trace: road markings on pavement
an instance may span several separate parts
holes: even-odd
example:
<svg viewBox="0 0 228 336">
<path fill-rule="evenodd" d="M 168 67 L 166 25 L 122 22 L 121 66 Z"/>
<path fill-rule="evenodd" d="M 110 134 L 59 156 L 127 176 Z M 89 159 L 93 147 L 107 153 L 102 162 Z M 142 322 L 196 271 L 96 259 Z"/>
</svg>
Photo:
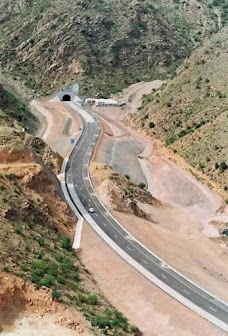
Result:
<svg viewBox="0 0 228 336">
<path fill-rule="evenodd" d="M 187 291 L 185 289 L 184 292 L 188 294 L 189 295 L 191 294 Z"/>
<path fill-rule="evenodd" d="M 162 277 L 166 279 L 168 278 L 163 274 L 161 274 Z"/>
<path fill-rule="evenodd" d="M 106 227 L 108 226 L 104 223 L 102 224 Z"/>
<path fill-rule="evenodd" d="M 148 262 L 144 260 L 141 260 L 146 264 L 148 264 Z"/>
<path fill-rule="evenodd" d="M 215 312 L 217 312 L 217 310 L 209 306 L 209 308 Z"/>
<path fill-rule="evenodd" d="M 131 248 L 127 246 L 127 249 L 131 251 Z"/>
<path fill-rule="evenodd" d="M 166 266 L 168 265 L 163 262 L 161 262 L 161 267 L 163 268 L 168 267 Z"/>
<path fill-rule="evenodd" d="M 117 239 L 117 235 L 115 234 L 114 235 Z"/>
</svg>

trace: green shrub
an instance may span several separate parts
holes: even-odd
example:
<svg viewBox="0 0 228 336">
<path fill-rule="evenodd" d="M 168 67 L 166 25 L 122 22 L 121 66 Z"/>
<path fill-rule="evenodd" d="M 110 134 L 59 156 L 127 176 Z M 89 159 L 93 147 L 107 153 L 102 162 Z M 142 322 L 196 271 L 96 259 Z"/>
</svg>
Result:
<svg viewBox="0 0 228 336">
<path fill-rule="evenodd" d="M 61 292 L 59 290 L 55 290 L 53 291 L 52 292 L 52 299 L 59 299 L 61 296 Z"/>
<path fill-rule="evenodd" d="M 50 287 L 55 281 L 55 277 L 51 275 L 47 274 L 46 276 L 45 274 L 45 277 L 41 279 L 40 284 L 40 286 Z"/>
<path fill-rule="evenodd" d="M 98 299 L 97 295 L 93 294 L 89 295 L 88 298 L 89 302 L 93 305 L 97 305 L 98 303 Z"/>
<path fill-rule="evenodd" d="M 174 143 L 177 139 L 178 138 L 174 135 L 170 137 L 166 142 L 167 145 Z"/>
<path fill-rule="evenodd" d="M 80 279 L 79 273 L 77 272 L 73 272 L 71 275 L 71 279 L 74 281 L 79 281 Z"/>
<path fill-rule="evenodd" d="M 26 264 L 22 264 L 21 267 L 21 268 L 24 272 L 28 271 L 28 266 Z"/>
<path fill-rule="evenodd" d="M 15 232 L 18 234 L 22 234 L 22 227 L 21 226 L 17 226 L 15 229 Z"/>
<path fill-rule="evenodd" d="M 57 278 L 57 282 L 61 284 L 65 284 L 66 280 L 64 276 L 62 275 L 58 275 Z"/>
<path fill-rule="evenodd" d="M 11 174 L 7 174 L 6 177 L 10 180 L 12 180 L 16 178 L 16 174 L 12 173 Z"/>
<path fill-rule="evenodd" d="M 150 122 L 149 124 L 149 128 L 154 128 L 155 127 L 155 123 L 154 122 Z"/>
<path fill-rule="evenodd" d="M 33 272 L 32 271 L 31 277 L 31 281 L 37 285 L 39 288 L 40 284 L 41 276 Z"/>
<path fill-rule="evenodd" d="M 141 189 L 145 189 L 146 186 L 145 183 L 141 182 L 139 185 L 139 186 Z"/>
<path fill-rule="evenodd" d="M 219 166 L 219 169 L 222 174 L 228 167 L 226 163 L 227 162 L 221 162 Z"/>
<path fill-rule="evenodd" d="M 63 237 L 62 240 L 62 247 L 67 250 L 70 251 L 72 250 L 71 242 L 70 238 L 66 237 Z"/>
</svg>

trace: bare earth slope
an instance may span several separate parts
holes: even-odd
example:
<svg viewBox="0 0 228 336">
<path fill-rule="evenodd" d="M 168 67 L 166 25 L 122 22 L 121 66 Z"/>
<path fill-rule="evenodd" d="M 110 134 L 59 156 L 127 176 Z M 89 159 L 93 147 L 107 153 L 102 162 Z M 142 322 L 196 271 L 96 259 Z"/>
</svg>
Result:
<svg viewBox="0 0 228 336">
<path fill-rule="evenodd" d="M 0 6 L 0 65 L 16 79 L 23 79 L 28 87 L 43 93 L 77 79 L 84 79 L 83 84 L 84 91 L 108 93 L 118 91 L 129 84 L 140 80 L 152 78 L 168 69 L 172 72 L 178 62 L 188 54 L 191 48 L 218 26 L 218 15 L 212 15 L 214 10 L 207 6 L 208 0 L 201 4 L 193 0 L 180 4 L 167 0 L 157 3 L 151 0 L 141 1 L 130 0 L 106 1 L 85 0 L 23 1 L 2 0 Z"/>
<path fill-rule="evenodd" d="M 143 128 L 150 135 L 161 140 L 171 149 L 179 154 L 191 165 L 208 176 L 222 188 L 225 199 L 228 198 L 227 190 L 228 172 L 224 163 L 228 164 L 228 111 L 227 107 L 228 103 L 228 91 L 227 87 L 228 65 L 227 43 L 228 26 L 220 32 L 205 42 L 203 46 L 196 50 L 189 59 L 187 59 L 177 72 L 177 76 L 166 85 L 164 85 L 162 90 L 154 92 L 144 98 L 143 104 L 138 113 L 131 116 L 127 121 L 132 125 L 138 128 Z"/>
</svg>

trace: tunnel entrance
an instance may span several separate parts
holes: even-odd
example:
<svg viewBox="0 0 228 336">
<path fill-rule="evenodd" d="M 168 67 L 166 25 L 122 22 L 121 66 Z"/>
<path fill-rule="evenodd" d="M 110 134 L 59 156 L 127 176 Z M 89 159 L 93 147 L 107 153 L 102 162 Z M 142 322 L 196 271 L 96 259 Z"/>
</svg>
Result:
<svg viewBox="0 0 228 336">
<path fill-rule="evenodd" d="M 64 96 L 63 94 L 62 101 L 71 101 L 71 98 L 69 94 L 65 94 Z"/>
</svg>

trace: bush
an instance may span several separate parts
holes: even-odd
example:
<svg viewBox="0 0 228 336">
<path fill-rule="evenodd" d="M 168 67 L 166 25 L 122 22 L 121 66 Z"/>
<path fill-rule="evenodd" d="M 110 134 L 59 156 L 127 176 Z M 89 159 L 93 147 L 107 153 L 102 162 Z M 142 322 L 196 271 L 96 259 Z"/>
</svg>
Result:
<svg viewBox="0 0 228 336">
<path fill-rule="evenodd" d="M 22 264 L 21 267 L 21 268 L 24 272 L 28 271 L 28 266 L 26 264 Z"/>
<path fill-rule="evenodd" d="M 139 185 L 139 186 L 141 189 L 145 189 L 146 186 L 145 183 L 141 182 Z"/>
<path fill-rule="evenodd" d="M 62 247 L 67 250 L 70 251 L 72 250 L 71 242 L 70 238 L 66 237 L 63 237 L 62 240 Z"/>
<path fill-rule="evenodd" d="M 174 135 L 170 137 L 166 142 L 167 145 L 174 143 L 177 139 L 175 135 Z"/>
<path fill-rule="evenodd" d="M 57 282 L 61 284 L 65 284 L 66 280 L 64 276 L 62 275 L 58 275 L 57 278 Z"/>
<path fill-rule="evenodd" d="M 12 180 L 16 178 L 16 174 L 12 173 L 5 176 L 10 180 Z"/>
<path fill-rule="evenodd" d="M 41 286 L 50 287 L 54 282 L 55 281 L 55 277 L 51 275 L 47 274 L 42 280 L 41 278 L 40 285 Z"/>
<path fill-rule="evenodd" d="M 178 136 L 180 137 L 184 137 L 187 133 L 187 131 L 183 129 L 179 132 Z"/>
<path fill-rule="evenodd" d="M 70 277 L 72 279 L 70 280 L 76 281 L 80 281 L 80 277 L 78 272 L 73 272 Z"/>
<path fill-rule="evenodd" d="M 53 290 L 55 291 L 52 291 L 52 299 L 59 299 L 61 296 L 61 292 L 57 290 Z"/>
<path fill-rule="evenodd" d="M 150 122 L 149 124 L 149 128 L 154 128 L 155 126 L 154 122 Z"/>
<path fill-rule="evenodd" d="M 97 305 L 98 303 L 98 299 L 97 295 L 93 294 L 92 294 L 88 296 L 89 302 L 93 305 Z"/>
<path fill-rule="evenodd" d="M 228 167 L 226 163 L 227 162 L 221 162 L 219 166 L 219 169 L 221 173 L 225 171 Z"/>
<path fill-rule="evenodd" d="M 215 169 L 218 169 L 219 167 L 219 165 L 217 161 L 215 164 Z"/>
<path fill-rule="evenodd" d="M 15 232 L 18 234 L 22 234 L 22 227 L 21 226 L 17 226 L 15 229 Z"/>
</svg>

